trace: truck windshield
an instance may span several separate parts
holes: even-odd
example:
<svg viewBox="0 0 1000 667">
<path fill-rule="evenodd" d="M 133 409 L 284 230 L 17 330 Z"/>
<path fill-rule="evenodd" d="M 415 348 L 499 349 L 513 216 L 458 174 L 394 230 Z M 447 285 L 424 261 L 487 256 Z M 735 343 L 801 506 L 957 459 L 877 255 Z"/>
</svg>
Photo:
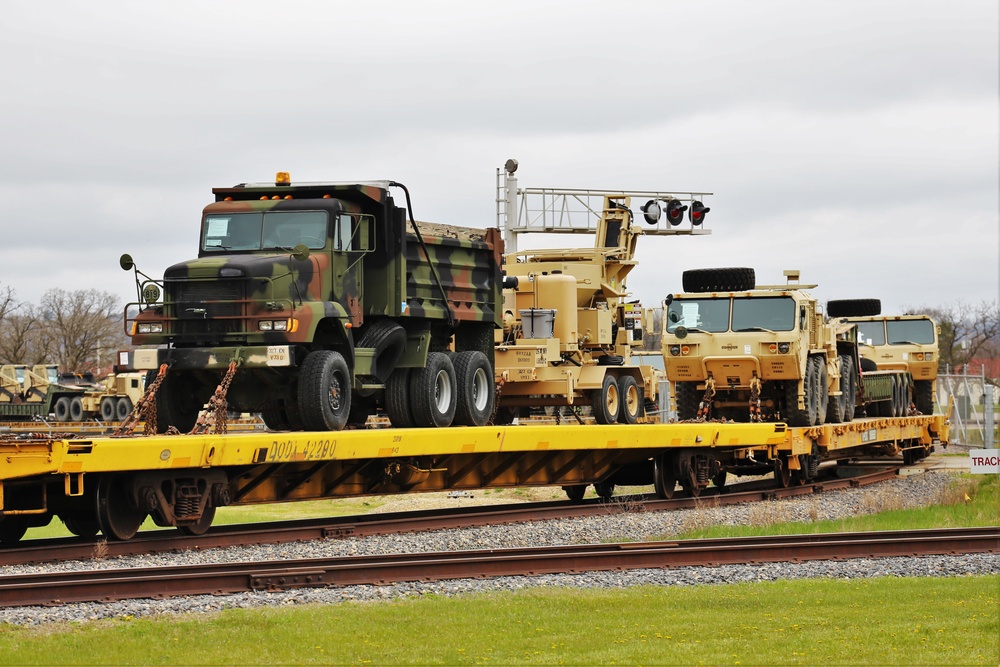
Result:
<svg viewBox="0 0 1000 667">
<path fill-rule="evenodd" d="M 57 367 L 47 367 L 47 381 L 51 384 L 57 384 L 59 380 L 59 372 Z"/>
<path fill-rule="evenodd" d="M 790 297 L 739 297 L 733 299 L 732 326 L 733 331 L 740 331 L 762 329 L 773 331 L 792 331 L 795 326 L 795 301 Z"/>
<path fill-rule="evenodd" d="M 858 339 L 861 343 L 869 345 L 885 345 L 885 340 L 884 321 L 874 321 L 872 322 L 860 322 L 857 324 L 858 334 Z"/>
<path fill-rule="evenodd" d="M 727 331 L 729 327 L 729 309 L 730 301 L 727 297 L 720 299 L 682 299 L 675 300 L 668 306 L 667 321 L 667 333 L 673 333 L 679 325 L 689 329 L 697 329 L 710 332 L 720 332 Z"/>
<path fill-rule="evenodd" d="M 906 343 L 917 344 L 933 344 L 935 340 L 935 329 L 933 323 L 927 319 L 919 319 L 915 320 L 890 320 L 886 321 L 888 340 L 889 345 Z"/>
<path fill-rule="evenodd" d="M 214 213 L 205 216 L 203 227 L 202 250 L 208 252 L 248 251 L 267 249 L 289 249 L 300 243 L 312 249 L 320 249 L 326 246 L 328 214 L 324 211 L 270 211 L 272 212 Z"/>
</svg>

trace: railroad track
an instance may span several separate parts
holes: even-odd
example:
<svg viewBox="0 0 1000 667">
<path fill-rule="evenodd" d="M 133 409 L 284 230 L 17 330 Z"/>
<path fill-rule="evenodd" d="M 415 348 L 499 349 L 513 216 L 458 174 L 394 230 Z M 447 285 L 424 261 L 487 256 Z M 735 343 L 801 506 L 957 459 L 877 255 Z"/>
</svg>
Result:
<svg viewBox="0 0 1000 667">
<path fill-rule="evenodd" d="M 249 591 L 276 591 L 303 588 L 504 576 L 734 564 L 972 553 L 1000 553 L 1000 527 L 848 533 L 563 546 L 510 549 L 309 559 L 19 575 L 0 576 L 0 608 L 203 594 L 230 594 Z"/>
<path fill-rule="evenodd" d="M 697 498 L 689 497 L 660 500 L 653 495 L 633 496 L 616 496 L 608 501 L 590 500 L 577 504 L 561 501 L 445 509 L 274 522 L 264 524 L 216 526 L 202 536 L 185 536 L 174 530 L 149 531 L 125 542 L 75 538 L 35 540 L 0 549 L 0 565 L 33 564 L 93 558 L 97 552 L 104 558 L 195 549 L 199 550 L 270 543 L 274 544 L 323 539 L 371 536 L 533 521 L 645 511 L 667 511 L 699 507 L 731 505 L 805 495 L 878 483 L 897 476 L 898 468 L 882 466 L 871 472 L 846 478 L 821 479 L 809 485 L 778 488 L 767 486 L 768 482 L 752 482 L 726 487 L 720 491 L 712 488 Z"/>
</svg>

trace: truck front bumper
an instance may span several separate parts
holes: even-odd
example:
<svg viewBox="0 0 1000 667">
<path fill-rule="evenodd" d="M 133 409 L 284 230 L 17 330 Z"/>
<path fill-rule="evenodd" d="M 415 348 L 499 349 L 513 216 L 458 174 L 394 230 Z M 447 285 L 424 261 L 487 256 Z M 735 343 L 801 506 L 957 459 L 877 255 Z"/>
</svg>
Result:
<svg viewBox="0 0 1000 667">
<path fill-rule="evenodd" d="M 155 370 L 165 363 L 175 370 L 226 370 L 233 360 L 242 368 L 286 367 L 295 366 L 295 347 L 288 345 L 263 345 L 203 348 L 181 348 L 177 349 L 161 348 L 140 349 L 119 352 L 118 365 L 122 370 Z"/>
</svg>

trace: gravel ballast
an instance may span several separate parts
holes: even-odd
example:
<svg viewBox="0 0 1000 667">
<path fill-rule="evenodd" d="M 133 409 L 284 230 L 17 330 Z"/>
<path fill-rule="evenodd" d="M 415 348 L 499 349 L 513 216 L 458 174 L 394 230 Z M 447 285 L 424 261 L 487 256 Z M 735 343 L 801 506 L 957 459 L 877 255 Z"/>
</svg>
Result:
<svg viewBox="0 0 1000 667">
<path fill-rule="evenodd" d="M 320 557 L 488 549 L 662 539 L 686 530 L 718 524 L 737 525 L 846 518 L 890 509 L 923 507 L 938 502 L 954 479 L 953 475 L 932 472 L 896 479 L 863 489 L 850 489 L 791 499 L 725 507 L 708 507 L 670 512 L 635 511 L 625 496 L 603 516 L 404 534 L 134 556 L 5 568 L 7 574 L 17 573 L 129 568 L 221 562 L 243 562 Z M 588 573 L 404 583 L 379 586 L 359 586 L 148 600 L 0 609 L 0 623 L 23 625 L 170 614 L 307 603 L 333 604 L 348 601 L 378 601 L 432 593 L 442 595 L 515 590 L 541 586 L 572 586 L 584 588 L 618 588 L 642 585 L 695 585 L 811 578 L 853 579 L 882 576 L 959 576 L 1000 573 L 1000 554 L 822 561 Z"/>
</svg>

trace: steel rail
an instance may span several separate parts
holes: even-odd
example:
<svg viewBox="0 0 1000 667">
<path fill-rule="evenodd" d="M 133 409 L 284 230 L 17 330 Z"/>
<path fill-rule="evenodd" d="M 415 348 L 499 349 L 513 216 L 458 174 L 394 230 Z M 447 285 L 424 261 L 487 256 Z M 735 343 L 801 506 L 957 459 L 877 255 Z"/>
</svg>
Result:
<svg viewBox="0 0 1000 667">
<path fill-rule="evenodd" d="M 580 545 L 435 553 L 400 554 L 111 570 L 100 570 L 0 576 L 0 607 L 30 606 L 202 594 L 226 594 L 258 590 L 279 591 L 293 588 L 379 584 L 398 582 L 614 570 L 708 566 L 739 563 L 791 562 L 947 554 L 1000 552 L 1000 527 L 819 534 L 613 544 Z"/>
<path fill-rule="evenodd" d="M 143 531 L 130 541 L 105 541 L 101 539 L 62 538 L 36 540 L 0 549 L 0 565 L 44 563 L 93 558 L 98 552 L 103 558 L 194 549 L 199 550 L 270 543 L 279 544 L 300 541 L 406 533 L 565 518 L 572 518 L 640 511 L 667 511 L 748 503 L 869 485 L 895 477 L 899 468 L 892 467 L 853 477 L 819 480 L 808 485 L 783 488 L 748 488 L 764 486 L 760 481 L 723 488 L 721 493 L 714 489 L 700 496 L 661 500 L 652 495 L 612 497 L 609 501 L 593 499 L 574 505 L 565 500 L 511 505 L 496 505 L 298 520 L 247 525 L 224 525 L 214 527 L 202 536 L 186 536 L 174 530 Z"/>
</svg>

